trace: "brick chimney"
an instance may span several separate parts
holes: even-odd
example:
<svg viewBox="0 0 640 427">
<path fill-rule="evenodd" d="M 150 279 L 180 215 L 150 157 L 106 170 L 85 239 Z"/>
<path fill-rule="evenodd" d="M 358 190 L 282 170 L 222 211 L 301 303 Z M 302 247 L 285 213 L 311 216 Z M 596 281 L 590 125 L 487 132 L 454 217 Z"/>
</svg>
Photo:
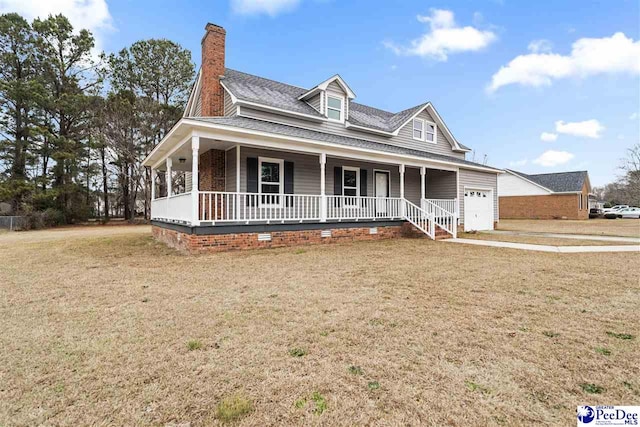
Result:
<svg viewBox="0 0 640 427">
<path fill-rule="evenodd" d="M 220 76 L 224 75 L 225 71 L 225 43 L 226 31 L 222 27 L 209 23 L 205 27 L 206 32 L 201 42 L 202 48 L 202 82 L 201 90 L 202 116 L 224 116 L 224 96 L 222 87 L 220 84 Z"/>
</svg>

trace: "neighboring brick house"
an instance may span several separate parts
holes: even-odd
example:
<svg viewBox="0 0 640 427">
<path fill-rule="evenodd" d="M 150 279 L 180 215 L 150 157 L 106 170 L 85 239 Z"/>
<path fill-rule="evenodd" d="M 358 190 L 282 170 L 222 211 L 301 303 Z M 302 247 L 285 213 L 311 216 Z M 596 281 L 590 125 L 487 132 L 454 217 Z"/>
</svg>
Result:
<svg viewBox="0 0 640 427">
<path fill-rule="evenodd" d="M 498 179 L 499 211 L 500 219 L 588 219 L 589 212 L 591 187 L 587 171 L 578 171 L 530 175 L 508 169 Z"/>
<path fill-rule="evenodd" d="M 172 246 L 193 251 L 209 251 L 331 242 L 339 240 L 365 240 L 395 237 L 409 233 L 435 238 L 456 235 L 459 225 L 467 230 L 492 229 L 497 219 L 497 177 L 502 170 L 465 160 L 465 154 L 471 150 L 457 141 L 432 104 L 428 102 L 394 113 L 356 103 L 354 92 L 338 74 L 310 88 L 301 88 L 227 68 L 225 64 L 225 29 L 209 23 L 202 41 L 202 64 L 182 118 L 144 160 L 153 177 L 151 214 L 154 236 Z"/>
</svg>

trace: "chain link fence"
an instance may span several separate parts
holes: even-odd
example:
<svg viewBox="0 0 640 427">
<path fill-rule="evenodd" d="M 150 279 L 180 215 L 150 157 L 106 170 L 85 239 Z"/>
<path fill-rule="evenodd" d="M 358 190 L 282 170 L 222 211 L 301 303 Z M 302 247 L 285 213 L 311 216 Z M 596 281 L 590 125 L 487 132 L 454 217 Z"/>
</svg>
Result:
<svg viewBox="0 0 640 427">
<path fill-rule="evenodd" d="M 7 229 L 11 231 L 23 229 L 26 223 L 26 217 L 20 216 L 0 216 L 0 229 Z"/>
</svg>

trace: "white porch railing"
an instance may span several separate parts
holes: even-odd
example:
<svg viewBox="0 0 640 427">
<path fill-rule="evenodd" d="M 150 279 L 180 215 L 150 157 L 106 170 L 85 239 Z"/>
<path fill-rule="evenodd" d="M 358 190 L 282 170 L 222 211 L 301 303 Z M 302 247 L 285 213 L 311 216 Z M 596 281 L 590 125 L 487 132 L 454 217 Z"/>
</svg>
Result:
<svg viewBox="0 0 640 427">
<path fill-rule="evenodd" d="M 423 201 L 427 201 L 449 213 L 453 214 L 457 212 L 457 199 L 422 199 Z"/>
<path fill-rule="evenodd" d="M 240 193 L 230 192 L 200 192 L 199 194 L 199 220 L 206 222 L 267 222 L 304 221 L 319 221 L 321 217 L 321 195 L 273 194 Z"/>
<path fill-rule="evenodd" d="M 435 239 L 435 227 L 432 219 L 433 215 L 428 213 L 424 210 L 416 205 L 405 199 L 404 202 L 405 219 L 411 223 L 417 228 L 426 234 L 432 239 Z"/>
<path fill-rule="evenodd" d="M 403 199 L 399 198 L 386 198 L 355 196 L 342 196 L 330 195 L 325 197 L 327 198 L 327 220 L 340 220 L 386 219 L 391 219 L 402 218 L 402 212 L 401 208 Z"/>
<path fill-rule="evenodd" d="M 167 197 L 157 198 L 151 201 L 151 209 L 152 219 L 169 220 L 167 221 L 178 222 L 192 223 L 192 192 L 187 192 Z"/>
<path fill-rule="evenodd" d="M 324 197 L 320 195 L 276 194 L 268 194 L 200 191 L 196 193 L 190 192 L 152 200 L 152 219 L 193 224 L 204 223 L 252 223 L 342 221 L 377 220 L 384 219 L 391 220 L 404 218 L 433 239 L 436 231 L 435 227 L 440 227 L 456 238 L 458 214 L 457 200 L 437 199 L 422 199 L 420 207 L 402 198 L 386 198 L 355 196 L 329 195 Z M 192 217 L 197 206 L 197 218 Z"/>
<path fill-rule="evenodd" d="M 422 199 L 421 204 L 423 209 L 433 220 L 435 224 L 449 233 L 455 238 L 457 235 L 457 224 L 458 214 L 457 199 Z"/>
</svg>

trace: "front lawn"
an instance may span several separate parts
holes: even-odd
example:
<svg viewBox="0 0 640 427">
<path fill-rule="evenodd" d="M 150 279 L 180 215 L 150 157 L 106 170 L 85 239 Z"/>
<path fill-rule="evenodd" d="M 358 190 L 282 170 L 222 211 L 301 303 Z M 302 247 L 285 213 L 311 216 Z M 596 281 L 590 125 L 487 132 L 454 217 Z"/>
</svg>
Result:
<svg viewBox="0 0 640 427">
<path fill-rule="evenodd" d="M 600 219 L 578 220 L 533 220 L 501 219 L 498 224 L 498 230 L 522 231 L 531 232 L 554 233 L 597 235 L 614 236 L 635 237 L 640 238 L 640 220 L 636 219 Z"/>
<path fill-rule="evenodd" d="M 185 256 L 152 241 L 148 227 L 94 227 L 74 229 L 3 234 L 0 243 L 0 425 L 211 425 L 225 422 L 240 425 L 470 425 L 575 424 L 576 404 L 637 404 L 640 398 L 640 254 L 551 254 L 409 239 L 195 256 Z"/>
<path fill-rule="evenodd" d="M 475 232 L 477 233 L 459 233 L 457 237 L 462 238 L 480 240 L 498 241 L 507 242 L 528 244 L 556 246 L 619 246 L 632 245 L 639 246 L 640 242 L 613 241 L 601 240 L 574 239 L 555 237 L 548 237 L 529 235 L 518 235 L 491 233 Z"/>
</svg>

